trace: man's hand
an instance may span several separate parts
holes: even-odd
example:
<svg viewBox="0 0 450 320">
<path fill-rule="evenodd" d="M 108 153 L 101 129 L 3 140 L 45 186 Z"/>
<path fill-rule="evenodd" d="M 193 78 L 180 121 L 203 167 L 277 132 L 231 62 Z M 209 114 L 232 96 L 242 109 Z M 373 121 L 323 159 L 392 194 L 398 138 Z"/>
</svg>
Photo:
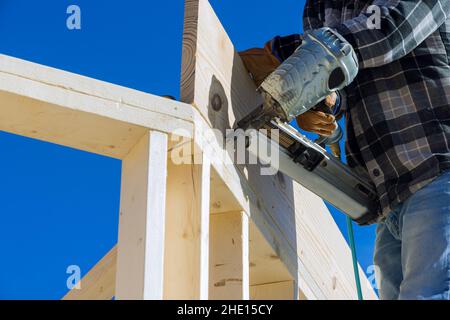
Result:
<svg viewBox="0 0 450 320">
<path fill-rule="evenodd" d="M 280 65 L 280 61 L 275 57 L 271 51 L 271 44 L 269 40 L 263 48 L 255 48 L 244 51 L 239 53 L 240 56 L 246 68 L 251 75 L 254 82 L 257 87 L 259 87 L 269 74 L 270 74 Z"/>
<path fill-rule="evenodd" d="M 259 87 L 269 74 L 270 74 L 280 65 L 280 61 L 275 57 L 271 50 L 272 45 L 271 40 L 265 44 L 264 48 L 256 48 L 247 50 L 239 53 L 246 68 L 251 75 L 257 87 Z M 337 127 L 334 116 L 323 113 L 325 112 L 311 110 L 295 118 L 298 124 L 301 129 L 315 133 L 324 136 L 330 136 Z M 333 93 L 325 99 L 325 104 L 330 107 L 334 107 L 336 103 L 337 97 L 337 93 Z"/>
<path fill-rule="evenodd" d="M 302 114 L 297 117 L 296 120 L 300 128 L 306 131 L 308 131 L 324 136 L 330 136 L 337 127 L 334 116 L 320 111 L 310 110 Z M 325 99 L 325 104 L 330 107 L 332 107 L 335 105 L 337 97 L 336 93 L 333 93 Z"/>
</svg>

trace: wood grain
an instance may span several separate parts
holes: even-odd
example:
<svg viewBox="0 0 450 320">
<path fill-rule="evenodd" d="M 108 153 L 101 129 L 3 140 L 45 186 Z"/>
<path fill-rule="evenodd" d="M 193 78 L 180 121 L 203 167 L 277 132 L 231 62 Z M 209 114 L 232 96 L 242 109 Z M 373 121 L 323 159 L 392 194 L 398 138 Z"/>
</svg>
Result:
<svg viewBox="0 0 450 320">
<path fill-rule="evenodd" d="M 193 131 L 193 116 L 191 106 L 134 90 L 14 58 L 0 55 L 0 130 L 20 135 L 111 157 L 123 159 L 149 128 L 164 132 L 191 135 Z"/>
<path fill-rule="evenodd" d="M 122 300 L 139 299 L 163 299 L 164 261 L 166 214 L 167 157 L 168 139 L 166 134 L 150 131 L 145 135 L 126 157 L 122 164 L 122 174 L 117 261 L 116 292 L 116 298 Z"/>
<path fill-rule="evenodd" d="M 248 254 L 249 238 L 249 230 L 248 217 L 245 212 L 238 211 L 215 214 L 211 215 L 210 236 L 210 264 L 209 287 L 210 299 L 223 300 L 249 300 L 249 258 Z"/>
<path fill-rule="evenodd" d="M 281 282 L 276 282 L 264 284 L 254 285 L 250 287 L 250 294 L 252 300 L 294 300 L 295 285 L 294 281 L 283 281 Z"/>
<path fill-rule="evenodd" d="M 210 163 L 205 156 L 200 164 L 177 164 L 170 160 L 168 164 L 168 178 L 166 208 L 166 229 L 165 248 L 164 299 L 208 299 L 209 240 Z"/>
</svg>

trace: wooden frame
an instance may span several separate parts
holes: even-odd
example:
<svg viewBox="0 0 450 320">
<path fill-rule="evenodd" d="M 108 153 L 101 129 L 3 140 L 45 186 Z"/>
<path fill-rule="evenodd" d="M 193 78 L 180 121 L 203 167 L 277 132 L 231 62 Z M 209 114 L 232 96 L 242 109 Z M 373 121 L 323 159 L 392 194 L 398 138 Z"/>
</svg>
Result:
<svg viewBox="0 0 450 320">
<path fill-rule="evenodd" d="M 168 186 L 167 211 L 168 216 L 166 227 L 167 232 L 166 239 L 167 248 L 165 254 L 166 272 L 164 276 L 164 299 L 208 299 L 209 235 L 210 164 L 206 156 L 202 154 L 202 160 L 200 164 L 188 165 L 177 165 L 173 163 L 169 163 L 169 182 Z"/>
<path fill-rule="evenodd" d="M 148 131 L 138 142 L 123 160 L 122 167 L 122 181 L 117 261 L 116 294 L 116 299 L 162 299 L 163 295 L 164 261 L 165 226 L 165 203 L 166 199 L 167 159 L 168 138 L 164 133 Z"/>
<path fill-rule="evenodd" d="M 69 292 L 64 298 L 92 298 L 91 291 L 100 298 L 111 298 L 111 287 L 117 299 L 203 299 L 219 297 L 229 298 L 356 299 L 356 294 L 349 248 L 321 199 L 283 175 L 261 176 L 259 166 L 237 166 L 216 155 L 223 153 L 222 141 L 204 138 L 212 127 L 224 132 L 261 100 L 256 90 L 224 29 L 207 0 L 186 0 L 181 91 L 182 102 L 174 101 L 5 56 L 0 56 L 0 130 L 112 157 L 123 160 L 123 170 L 119 240 L 117 246 L 117 272 L 113 250 L 82 279 L 81 292 Z M 200 163 L 175 164 L 172 153 L 190 143 L 188 157 L 201 159 Z M 240 279 L 242 285 L 229 285 L 221 292 L 211 284 L 223 278 Z M 377 298 L 361 269 L 364 299 Z M 231 235 L 216 232 L 230 228 L 239 245 L 220 243 Z M 230 268 L 219 272 L 215 265 L 218 260 L 229 261 Z M 221 257 L 217 250 L 224 250 L 225 255 Z M 262 290 L 274 286 L 278 290 Z M 97 276 L 108 271 L 108 276 Z M 116 274 L 113 285 L 111 274 Z"/>
<path fill-rule="evenodd" d="M 209 287 L 210 299 L 216 299 L 220 300 L 231 299 L 239 299 L 248 300 L 249 298 L 249 229 L 248 215 L 244 212 L 236 211 L 238 212 L 230 212 L 218 213 L 211 215 L 210 238 L 211 251 L 210 264 Z"/>
</svg>

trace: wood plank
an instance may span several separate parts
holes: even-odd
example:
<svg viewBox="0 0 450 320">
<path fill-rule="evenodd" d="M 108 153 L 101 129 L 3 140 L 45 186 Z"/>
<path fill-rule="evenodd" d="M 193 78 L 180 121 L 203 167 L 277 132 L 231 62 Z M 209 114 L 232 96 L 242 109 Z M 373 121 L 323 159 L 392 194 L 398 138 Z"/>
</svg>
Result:
<svg viewBox="0 0 450 320">
<path fill-rule="evenodd" d="M 277 282 L 264 284 L 254 285 L 250 287 L 250 294 L 251 300 L 294 300 L 296 290 L 294 281 L 285 281 L 281 282 Z"/>
<path fill-rule="evenodd" d="M 148 128 L 170 133 L 175 132 L 191 137 L 193 130 L 193 118 L 191 106 L 152 95 L 125 88 L 25 61 L 0 55 L 0 130 L 24 136 L 116 158 L 123 158 L 145 133 Z"/>
<path fill-rule="evenodd" d="M 48 89 L 53 89 L 60 88 L 66 90 L 66 93 L 79 93 L 85 96 L 113 102 L 115 106 L 109 115 L 114 118 L 114 111 L 117 115 L 119 111 L 126 111 L 131 118 L 127 122 L 133 122 L 133 112 L 129 111 L 127 107 L 131 107 L 162 114 L 185 120 L 192 121 L 193 114 L 190 106 L 168 99 L 136 90 L 65 71 L 4 55 L 0 54 L 0 75 L 6 77 L 10 76 L 12 80 L 1 84 L 0 90 L 31 97 L 37 100 L 47 101 L 53 103 L 60 101 L 64 103 L 55 103 L 62 106 L 73 107 L 71 99 L 64 100 L 60 100 L 57 94 L 48 96 L 47 91 L 41 92 L 37 88 L 20 86 L 21 83 L 16 83 L 19 79 L 31 81 L 27 84 L 35 84 L 48 85 Z M 95 105 L 93 106 L 80 106 L 80 110 L 93 113 L 103 110 Z M 126 121 L 122 117 L 120 120 Z"/>
<path fill-rule="evenodd" d="M 249 244 L 250 272 L 250 285 L 254 285 L 288 281 L 293 281 L 294 279 L 285 265 L 282 263 L 281 258 L 277 252 L 265 238 L 263 234 L 255 224 L 254 222 L 250 222 L 249 229 Z"/>
<path fill-rule="evenodd" d="M 117 254 L 116 245 L 80 280 L 81 289 L 76 289 L 74 288 L 67 293 L 63 298 L 63 300 L 110 300 L 115 296 L 116 260 Z"/>
<path fill-rule="evenodd" d="M 248 212 L 256 225 L 289 271 L 292 278 L 301 286 L 301 290 L 310 298 L 324 299 L 329 298 L 356 299 L 356 294 L 352 270 L 350 250 L 322 200 L 285 175 L 264 176 L 260 175 L 260 166 L 248 165 L 243 167 L 238 167 L 240 179 L 244 196 L 248 198 Z M 207 0 L 186 0 L 185 5 L 185 14 L 181 90 L 182 101 L 193 105 L 200 113 L 207 123 L 223 132 L 255 107 L 261 100 L 229 38 Z M 369 298 L 376 298 L 372 289 L 366 285 L 367 281 L 363 275 L 364 297 Z"/>
<path fill-rule="evenodd" d="M 170 159 L 168 168 L 167 200 L 166 239 L 164 285 L 164 299 L 208 299 L 209 238 L 210 161 L 203 155 L 201 163 L 193 164 L 176 164 Z"/>
<path fill-rule="evenodd" d="M 120 207 L 119 238 L 118 243 L 116 289 L 116 299 L 163 299 L 164 261 L 166 184 L 167 176 L 167 135 L 159 132 L 148 132 L 124 159 L 122 166 L 122 185 Z"/>
<path fill-rule="evenodd" d="M 241 60 L 235 50 L 224 29 L 207 0 L 185 0 L 185 18 L 183 40 L 182 73 L 181 86 L 181 101 L 194 105 L 205 119 L 210 123 L 212 127 L 224 130 L 231 127 L 236 119 L 244 116 L 253 108 L 257 106 L 261 99 L 256 93 L 256 89 L 249 77 Z M 213 108 L 212 104 L 221 100 L 221 108 Z"/>
<path fill-rule="evenodd" d="M 249 240 L 248 236 L 249 230 L 248 217 L 245 212 L 238 211 L 215 214 L 211 215 L 210 234 L 210 277 L 209 289 L 210 299 L 221 300 L 249 300 L 249 261 L 248 250 Z"/>
</svg>

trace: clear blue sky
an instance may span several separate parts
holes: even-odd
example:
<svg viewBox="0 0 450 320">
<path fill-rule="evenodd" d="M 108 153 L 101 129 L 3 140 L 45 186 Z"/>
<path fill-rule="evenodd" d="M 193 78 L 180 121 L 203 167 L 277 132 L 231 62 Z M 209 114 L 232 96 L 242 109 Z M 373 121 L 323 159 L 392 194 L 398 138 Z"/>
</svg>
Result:
<svg viewBox="0 0 450 320">
<path fill-rule="evenodd" d="M 0 132 L 0 218 L 0 299 L 59 299 L 66 293 L 67 265 L 79 265 L 84 274 L 116 243 L 120 184 L 120 161 Z M 0 0 L 0 53 L 36 62 L 155 94 L 169 94 L 179 97 L 183 9 L 183 0 L 158 1 L 54 0 L 29 1 L 23 0 Z M 272 36 L 301 32 L 301 17 L 304 1 L 294 0 L 265 0 L 229 1 L 211 0 L 212 4 L 238 50 L 261 45 Z M 356 228 L 359 260 L 364 270 L 372 263 L 374 227 Z M 80 5 L 82 14 L 82 30 L 70 31 L 66 28 L 66 8 L 72 4 Z M 345 217 L 332 208 L 336 221 L 346 237 Z"/>
</svg>

